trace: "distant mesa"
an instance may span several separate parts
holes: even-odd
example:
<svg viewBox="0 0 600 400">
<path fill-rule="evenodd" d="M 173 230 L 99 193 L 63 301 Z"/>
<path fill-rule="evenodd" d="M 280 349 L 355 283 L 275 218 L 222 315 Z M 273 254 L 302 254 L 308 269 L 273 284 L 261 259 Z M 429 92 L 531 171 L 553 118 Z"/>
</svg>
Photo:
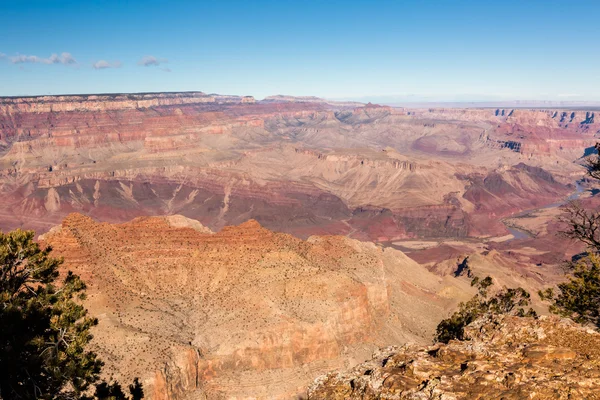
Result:
<svg viewBox="0 0 600 400">
<path fill-rule="evenodd" d="M 307 103 L 322 103 L 344 107 L 353 107 L 360 106 L 364 105 L 364 103 L 349 101 L 342 101 L 328 100 L 321 98 L 313 96 L 298 96 L 276 95 L 266 97 L 260 102 L 267 103 L 296 102 Z"/>
<path fill-rule="evenodd" d="M 209 95 L 202 92 L 178 92 L 176 93 L 146 93 L 124 94 L 76 95 L 41 96 L 29 97 L 0 97 L 0 110 L 15 112 L 21 111 L 28 112 L 58 112 L 103 110 L 108 111 L 134 109 L 146 109 L 151 107 L 196 104 L 252 104 L 256 100 L 251 96 L 234 96 L 213 94 Z"/>
</svg>

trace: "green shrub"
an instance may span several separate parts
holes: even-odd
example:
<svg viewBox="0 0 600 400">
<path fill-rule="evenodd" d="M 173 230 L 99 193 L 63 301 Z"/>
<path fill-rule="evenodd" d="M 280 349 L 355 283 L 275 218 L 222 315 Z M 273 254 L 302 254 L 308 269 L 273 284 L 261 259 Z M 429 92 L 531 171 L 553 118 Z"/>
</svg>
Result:
<svg viewBox="0 0 600 400">
<path fill-rule="evenodd" d="M 51 248 L 41 249 L 35 241 L 33 232 L 18 230 L 0 235 L 0 399 L 56 399 L 60 400 L 91 399 L 86 394 L 98 382 L 103 363 L 94 352 L 85 349 L 92 338 L 90 330 L 97 323 L 97 319 L 90 317 L 81 303 L 85 298 L 85 285 L 81 279 L 69 271 L 58 284 L 59 268 L 63 261 L 50 256 Z"/>
<path fill-rule="evenodd" d="M 561 316 L 568 317 L 579 323 L 590 323 L 600 328 L 600 260 L 598 255 L 593 253 L 588 253 L 586 256 L 575 262 L 570 262 L 570 272 L 568 281 L 562 283 L 557 286 L 557 291 L 551 288 L 539 292 L 541 299 L 551 301 L 550 311 Z"/>
<path fill-rule="evenodd" d="M 524 308 L 530 305 L 530 294 L 522 288 L 504 288 L 493 296 L 489 297 L 488 290 L 493 284 L 492 278 L 488 276 L 482 280 L 475 276 L 470 285 L 478 287 L 478 293 L 466 303 L 461 303 L 458 310 L 450 317 L 441 321 L 437 326 L 436 333 L 434 340 L 437 342 L 447 343 L 451 340 L 464 340 L 464 328 L 478 318 L 488 314 L 506 314 L 520 316 L 536 316 L 535 311 L 529 307 L 528 311 Z"/>
</svg>

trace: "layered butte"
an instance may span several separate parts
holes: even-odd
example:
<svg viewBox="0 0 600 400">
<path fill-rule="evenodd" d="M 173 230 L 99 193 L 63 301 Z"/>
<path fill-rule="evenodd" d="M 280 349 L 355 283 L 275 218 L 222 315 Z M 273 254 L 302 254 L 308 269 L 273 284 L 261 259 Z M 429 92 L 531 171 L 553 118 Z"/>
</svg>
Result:
<svg viewBox="0 0 600 400">
<path fill-rule="evenodd" d="M 500 219 L 516 212 L 559 201 L 575 190 L 574 182 L 582 176 L 583 169 L 574 162 L 592 149 L 600 123 L 593 111 L 480 109 L 399 109 L 352 103 L 335 103 L 316 98 L 292 98 L 278 95 L 258 102 L 250 97 L 213 95 L 195 92 L 121 95 L 68 96 L 0 99 L 0 229 L 31 228 L 43 233 L 74 211 L 105 221 L 122 222 L 138 216 L 179 214 L 196 219 L 212 230 L 254 219 L 267 228 L 306 238 L 313 234 L 342 234 L 363 240 L 386 241 L 409 238 L 494 236 L 508 233 Z"/>
<path fill-rule="evenodd" d="M 149 398 L 169 400 L 192 398 L 292 398 L 306 394 L 307 385 L 318 376 L 331 370 L 350 367 L 367 358 L 379 347 L 408 342 L 428 343 L 438 322 L 455 308 L 458 302 L 470 298 L 474 291 L 467 276 L 460 276 L 452 269 L 432 272 L 397 250 L 338 236 L 313 236 L 305 241 L 286 234 L 272 232 L 251 221 L 212 233 L 196 221 L 181 216 L 161 217 L 140 217 L 123 224 L 100 223 L 80 214 L 73 214 L 41 238 L 43 245 L 52 245 L 54 256 L 65 257 L 64 271 L 71 270 L 80 275 L 88 285 L 86 307 L 100 322 L 94 330 L 94 348 L 106 363 L 105 372 L 124 382 L 140 376 Z M 511 264 L 496 252 L 470 260 L 470 271 L 481 276 L 491 271 L 499 285 L 521 286 L 533 291 L 549 283 L 535 268 Z"/>
</svg>

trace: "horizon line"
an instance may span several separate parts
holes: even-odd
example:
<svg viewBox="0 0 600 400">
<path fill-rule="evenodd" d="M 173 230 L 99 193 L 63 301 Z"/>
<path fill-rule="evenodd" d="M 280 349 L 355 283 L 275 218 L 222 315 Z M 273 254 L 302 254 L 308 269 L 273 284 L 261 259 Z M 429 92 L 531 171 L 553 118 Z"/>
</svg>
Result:
<svg viewBox="0 0 600 400">
<path fill-rule="evenodd" d="M 393 106 L 412 105 L 432 105 L 436 104 L 441 105 L 487 105 L 492 108 L 494 104 L 499 105 L 515 104 L 513 105 L 525 107 L 527 104 L 568 105 L 575 106 L 579 105 L 584 106 L 600 106 L 600 100 L 581 99 L 577 100 L 533 99 L 473 100 L 444 100 L 406 99 L 406 95 L 365 95 L 354 97 L 324 97 L 312 95 L 298 95 L 280 94 L 268 95 L 262 98 L 258 98 L 253 95 L 247 95 L 215 93 L 209 93 L 198 90 L 170 90 L 166 91 L 115 92 L 113 92 L 40 94 L 0 95 L 0 99 L 36 98 L 49 97 L 78 96 L 84 97 L 95 96 L 143 95 L 178 94 L 202 94 L 208 96 L 214 95 L 223 96 L 252 97 L 258 102 L 264 100 L 274 97 L 307 98 L 311 98 L 334 102 L 353 102 L 365 104 L 369 103 Z M 378 98 L 387 98 L 387 101 L 377 101 Z M 411 95 L 411 97 L 419 97 L 416 95 Z"/>
</svg>

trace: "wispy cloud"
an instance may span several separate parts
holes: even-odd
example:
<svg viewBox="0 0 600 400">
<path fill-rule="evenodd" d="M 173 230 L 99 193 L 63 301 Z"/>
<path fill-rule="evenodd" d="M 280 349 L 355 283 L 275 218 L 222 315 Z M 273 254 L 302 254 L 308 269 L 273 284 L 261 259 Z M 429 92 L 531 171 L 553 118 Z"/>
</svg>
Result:
<svg viewBox="0 0 600 400">
<path fill-rule="evenodd" d="M 6 54 L 0 52 L 0 60 L 3 59 L 5 59 L 6 58 Z"/>
<path fill-rule="evenodd" d="M 558 94 L 557 97 L 566 98 L 580 97 L 580 95 L 579 94 L 567 93 L 565 94 Z"/>
<path fill-rule="evenodd" d="M 14 64 L 33 63 L 46 64 L 48 65 L 53 64 L 57 64 L 70 65 L 78 63 L 69 52 L 64 52 L 59 55 L 53 54 L 47 58 L 43 58 L 33 55 L 18 55 L 9 57 L 10 61 Z"/>
<path fill-rule="evenodd" d="M 164 58 L 159 58 L 152 56 L 145 56 L 140 60 L 138 61 L 138 65 L 146 67 L 154 66 L 158 66 L 162 64 L 168 63 L 168 59 Z"/>
<path fill-rule="evenodd" d="M 161 71 L 167 72 L 171 72 L 171 69 L 166 67 L 163 67 L 159 69 L 163 70 Z"/>
<path fill-rule="evenodd" d="M 112 62 L 112 63 L 105 60 L 100 60 L 92 64 L 92 67 L 97 70 L 103 69 L 114 68 L 119 68 L 123 65 L 122 64 L 119 60 Z"/>
</svg>

